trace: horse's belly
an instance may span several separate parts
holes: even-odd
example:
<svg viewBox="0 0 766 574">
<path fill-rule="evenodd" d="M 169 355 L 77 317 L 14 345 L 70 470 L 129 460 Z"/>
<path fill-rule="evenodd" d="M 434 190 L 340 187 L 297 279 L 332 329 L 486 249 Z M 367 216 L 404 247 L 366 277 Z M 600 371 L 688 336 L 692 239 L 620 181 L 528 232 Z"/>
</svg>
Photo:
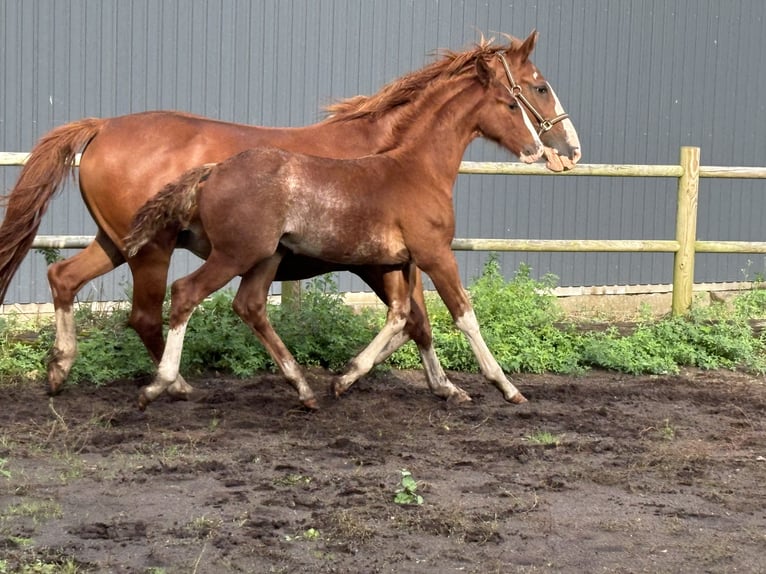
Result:
<svg viewBox="0 0 766 574">
<path fill-rule="evenodd" d="M 365 234 L 361 237 L 357 234 L 346 234 L 341 232 L 332 235 L 310 234 L 287 234 L 282 238 L 281 243 L 295 253 L 330 262 L 352 265 L 394 265 L 409 262 L 410 256 L 405 244 L 399 238 L 383 235 Z"/>
</svg>

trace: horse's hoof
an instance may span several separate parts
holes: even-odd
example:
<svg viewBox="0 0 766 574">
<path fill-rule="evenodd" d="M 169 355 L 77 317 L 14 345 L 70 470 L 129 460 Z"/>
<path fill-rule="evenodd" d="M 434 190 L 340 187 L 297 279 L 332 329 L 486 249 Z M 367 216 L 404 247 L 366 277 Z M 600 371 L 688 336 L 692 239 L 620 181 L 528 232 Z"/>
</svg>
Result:
<svg viewBox="0 0 766 574">
<path fill-rule="evenodd" d="M 48 395 L 50 396 L 54 396 L 58 395 L 61 391 L 62 385 L 62 383 L 57 383 L 50 380 L 48 382 Z"/>
<path fill-rule="evenodd" d="M 506 399 L 509 402 L 515 404 L 522 404 L 529 401 L 519 392 L 516 393 L 516 394 L 511 397 Z"/>
<path fill-rule="evenodd" d="M 56 365 L 49 364 L 48 369 L 48 395 L 55 396 L 60 392 L 65 381 L 66 376 L 61 368 Z"/>
<path fill-rule="evenodd" d="M 313 396 L 312 398 L 303 400 L 301 401 L 303 406 L 307 409 L 313 411 L 319 410 L 319 406 L 318 401 Z"/>
</svg>

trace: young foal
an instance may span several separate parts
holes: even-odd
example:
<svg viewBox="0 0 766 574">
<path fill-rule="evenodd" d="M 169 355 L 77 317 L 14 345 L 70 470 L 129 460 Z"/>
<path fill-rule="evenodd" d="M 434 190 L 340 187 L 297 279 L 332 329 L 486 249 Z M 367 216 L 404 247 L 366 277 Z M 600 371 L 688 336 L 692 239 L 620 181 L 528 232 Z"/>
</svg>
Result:
<svg viewBox="0 0 766 574">
<path fill-rule="evenodd" d="M 201 300 L 239 274 L 243 277 L 233 307 L 262 341 L 308 408 L 316 408 L 316 400 L 294 359 L 274 331 L 266 316 L 266 295 L 286 251 L 344 265 L 376 265 L 381 267 L 390 297 L 387 324 L 368 347 L 355 358 L 349 371 L 334 386 L 338 395 L 369 369 L 383 349 L 406 326 L 416 266 L 428 273 L 458 326 L 467 335 L 484 374 L 498 387 L 508 401 L 516 403 L 526 400 L 508 380 L 482 340 L 472 308 L 460 282 L 456 260 L 450 246 L 454 231 L 452 189 L 465 148 L 479 135 L 499 143 L 526 162 L 534 162 L 544 153 L 541 142 L 513 92 L 496 78 L 489 64 L 497 59 L 495 51 L 483 45 L 464 58 L 449 77 L 436 80 L 426 89 L 395 136 L 396 146 L 386 153 L 353 160 L 338 160 L 308 156 L 273 148 L 248 149 L 223 163 L 194 170 L 166 188 L 139 211 L 125 247 L 133 254 L 155 236 L 189 226 L 198 234 L 205 235 L 212 248 L 208 258 L 196 272 L 173 283 L 170 322 L 167 344 L 154 382 L 142 390 L 138 403 L 142 409 L 177 379 L 185 328 L 191 313 Z"/>
<path fill-rule="evenodd" d="M 127 261 L 133 276 L 131 323 L 154 360 L 159 361 L 164 349 L 161 309 L 166 288 L 167 270 L 174 247 L 186 247 L 204 258 L 211 248 L 204 238 L 189 232 L 155 241 L 132 257 L 127 255 L 122 242 L 135 212 L 165 184 L 178 178 L 185 171 L 201 164 L 219 162 L 245 149 L 269 145 L 309 154 L 338 158 L 358 157 L 391 148 L 391 134 L 428 82 L 451 72 L 453 63 L 466 56 L 455 52 L 419 70 L 399 78 L 372 96 L 352 98 L 332 107 L 333 117 L 317 124 L 300 128 L 268 128 L 229 123 L 173 112 L 151 112 L 104 119 L 91 118 L 63 125 L 46 134 L 33 150 L 8 201 L 5 219 L 0 227 L 0 302 L 20 262 L 25 258 L 48 204 L 73 167 L 74 154 L 83 151 L 78 174 L 81 192 L 98 226 L 96 241 L 75 256 L 51 265 L 48 272 L 56 314 L 56 339 L 48 367 L 49 388 L 54 394 L 61 388 L 75 360 L 77 350 L 73 306 L 74 296 L 84 284 Z M 540 137 L 561 156 L 549 154 L 549 167 L 557 171 L 578 162 L 581 148 L 571 121 L 551 122 L 563 113 L 562 106 L 538 69 L 528 59 L 539 37 L 535 31 L 525 40 L 494 48 L 514 65 L 513 83 L 535 111 L 540 127 L 550 127 Z M 444 398 L 467 399 L 467 395 L 448 381 L 434 353 L 421 288 L 415 288 L 407 329 L 388 351 L 412 337 L 419 347 L 431 391 Z M 345 267 L 299 255 L 287 254 L 278 268 L 277 280 L 300 279 Z M 357 266 L 351 269 L 366 281 L 384 301 L 388 301 L 381 272 L 374 266 Z M 191 390 L 181 377 L 170 390 L 180 398 Z M 499 58 L 490 63 L 501 78 L 505 74 Z M 524 68 L 515 66 L 523 60 Z"/>
</svg>

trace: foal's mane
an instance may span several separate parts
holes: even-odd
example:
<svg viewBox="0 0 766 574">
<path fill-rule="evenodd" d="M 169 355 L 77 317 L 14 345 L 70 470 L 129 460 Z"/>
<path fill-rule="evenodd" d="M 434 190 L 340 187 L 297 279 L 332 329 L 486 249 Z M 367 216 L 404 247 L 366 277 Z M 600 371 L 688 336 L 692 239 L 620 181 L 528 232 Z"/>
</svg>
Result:
<svg viewBox="0 0 766 574">
<path fill-rule="evenodd" d="M 486 40 L 482 38 L 472 49 L 462 52 L 440 51 L 441 58 L 425 67 L 405 75 L 393 81 L 371 96 L 358 95 L 331 104 L 324 109 L 330 115 L 327 121 L 339 122 L 366 117 L 370 119 L 375 119 L 399 106 L 410 102 L 435 80 L 462 74 L 472 70 L 477 58 L 487 59 L 499 51 L 507 52 L 517 47 L 517 41 L 510 38 L 511 45 L 494 45 L 492 39 Z"/>
</svg>

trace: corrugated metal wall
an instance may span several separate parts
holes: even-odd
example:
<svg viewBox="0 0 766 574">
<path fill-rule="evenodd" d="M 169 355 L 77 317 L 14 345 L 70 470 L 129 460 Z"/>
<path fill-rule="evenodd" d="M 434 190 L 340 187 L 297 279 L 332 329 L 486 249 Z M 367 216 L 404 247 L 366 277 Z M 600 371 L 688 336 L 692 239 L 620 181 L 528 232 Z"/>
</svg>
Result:
<svg viewBox="0 0 766 574">
<path fill-rule="evenodd" d="M 398 75 L 426 64 L 435 48 L 460 49 L 477 40 L 480 30 L 490 35 L 505 32 L 524 37 L 534 27 L 542 33 L 534 59 L 550 80 L 577 125 L 587 163 L 676 163 L 681 145 L 701 146 L 703 165 L 766 165 L 766 4 L 761 0 L 640 0 L 467 1 L 451 0 L 271 0 L 267 1 L 175 0 L 0 1 L 0 151 L 27 151 L 48 129 L 85 116 L 110 116 L 152 109 L 180 109 L 232 121 L 268 125 L 304 125 L 320 119 L 320 107 L 336 98 L 373 92 Z M 673 238 L 676 182 L 669 180 L 460 176 L 456 192 L 458 237 L 568 238 Z M 510 275 L 521 260 L 531 264 L 536 274 L 555 273 L 564 285 L 667 283 L 672 279 L 670 254 L 519 254 L 502 255 L 503 266 Z M 766 199 L 763 183 L 702 180 L 698 234 L 701 239 L 764 240 L 762 218 Z M 46 234 L 91 234 L 95 228 L 74 186 L 57 197 L 39 232 Z M 735 281 L 764 270 L 761 256 L 699 255 L 695 281 Z M 12 285 L 6 302 L 49 301 L 42 256 L 31 253 Z M 80 299 L 122 298 L 130 280 L 126 266 L 84 288 Z M 508 155 L 485 144 L 471 145 L 466 160 L 506 160 Z M 487 254 L 458 254 L 465 281 L 477 275 Z M 176 255 L 175 277 L 197 264 L 193 257 Z M 19 171 L 15 168 L 1 168 L 2 189 L 10 189 Z M 361 290 L 359 281 L 343 278 L 342 289 Z"/>
</svg>

